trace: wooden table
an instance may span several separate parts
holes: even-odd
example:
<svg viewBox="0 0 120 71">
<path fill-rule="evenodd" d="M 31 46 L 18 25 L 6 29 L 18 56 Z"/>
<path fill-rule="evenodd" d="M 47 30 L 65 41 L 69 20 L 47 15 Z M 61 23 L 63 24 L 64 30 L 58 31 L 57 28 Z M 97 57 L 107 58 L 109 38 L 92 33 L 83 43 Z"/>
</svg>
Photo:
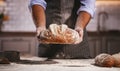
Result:
<svg viewBox="0 0 120 71">
<path fill-rule="evenodd" d="M 34 57 L 36 56 L 33 57 L 21 57 L 21 64 L 20 62 L 16 63 L 13 63 L 6 65 L 1 64 L 0 67 L 0 71 L 120 71 L 120 68 L 113 67 L 107 68 L 109 67 L 100 67 L 92 65 L 94 64 L 94 59 L 70 59 L 72 60 L 68 59 L 53 59 L 50 64 L 50 61 L 48 61 L 48 64 L 45 60 L 47 59 L 45 58 Z M 44 63 L 45 61 L 46 63 Z M 56 62 L 58 63 L 55 63 Z"/>
</svg>

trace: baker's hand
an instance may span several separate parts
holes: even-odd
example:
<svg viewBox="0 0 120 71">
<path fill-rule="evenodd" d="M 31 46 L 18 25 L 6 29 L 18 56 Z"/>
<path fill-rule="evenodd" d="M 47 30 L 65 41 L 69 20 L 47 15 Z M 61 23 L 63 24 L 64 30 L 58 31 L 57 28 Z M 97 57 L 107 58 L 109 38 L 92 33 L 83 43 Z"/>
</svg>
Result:
<svg viewBox="0 0 120 71">
<path fill-rule="evenodd" d="M 44 27 L 37 27 L 36 30 L 36 34 L 39 40 L 40 36 L 41 31 L 43 31 L 47 29 Z"/>
<path fill-rule="evenodd" d="M 83 39 L 83 29 L 81 27 L 77 27 L 74 29 L 78 32 L 80 39 L 79 39 L 74 43 L 76 44 L 80 43 Z"/>
</svg>

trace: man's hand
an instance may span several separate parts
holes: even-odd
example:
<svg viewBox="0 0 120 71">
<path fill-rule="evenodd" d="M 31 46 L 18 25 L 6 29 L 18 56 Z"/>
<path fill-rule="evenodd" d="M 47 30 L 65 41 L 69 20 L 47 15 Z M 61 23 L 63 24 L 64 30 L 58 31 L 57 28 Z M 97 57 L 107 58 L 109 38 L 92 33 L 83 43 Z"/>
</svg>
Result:
<svg viewBox="0 0 120 71">
<path fill-rule="evenodd" d="M 39 27 L 37 28 L 36 29 L 36 34 L 39 39 L 41 31 L 43 31 L 47 29 L 44 27 Z"/>
<path fill-rule="evenodd" d="M 76 27 L 75 29 L 78 33 L 81 40 L 78 39 L 75 43 L 76 44 L 77 44 L 83 41 L 83 29 L 79 27 Z"/>
<path fill-rule="evenodd" d="M 43 7 L 39 5 L 36 4 L 32 6 L 32 14 L 33 18 L 36 28 L 37 37 L 39 38 L 40 32 L 44 30 L 46 30 L 46 26 L 45 28 L 46 24 L 45 11 Z"/>
<path fill-rule="evenodd" d="M 84 11 L 80 11 L 78 16 L 77 19 L 75 27 L 75 30 L 78 32 L 81 39 L 82 40 L 78 40 L 76 43 L 76 44 L 81 42 L 83 39 L 83 29 L 85 29 L 87 25 L 91 18 L 91 16 L 88 12 Z"/>
</svg>

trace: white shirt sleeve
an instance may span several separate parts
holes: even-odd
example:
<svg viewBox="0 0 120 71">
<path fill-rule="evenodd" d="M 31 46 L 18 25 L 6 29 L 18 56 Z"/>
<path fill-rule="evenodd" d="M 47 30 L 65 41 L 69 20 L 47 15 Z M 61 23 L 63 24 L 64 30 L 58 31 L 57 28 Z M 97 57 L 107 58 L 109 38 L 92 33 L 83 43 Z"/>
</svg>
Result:
<svg viewBox="0 0 120 71">
<path fill-rule="evenodd" d="M 42 6 L 45 10 L 47 5 L 47 4 L 45 0 L 31 0 L 30 3 L 30 7 L 33 5 L 37 5 L 35 4 Z"/>
<path fill-rule="evenodd" d="M 95 1 L 97 0 L 80 0 L 81 5 L 77 12 L 78 15 L 80 11 L 84 11 L 88 12 L 91 16 L 92 17 L 93 17 L 95 10 Z"/>
</svg>

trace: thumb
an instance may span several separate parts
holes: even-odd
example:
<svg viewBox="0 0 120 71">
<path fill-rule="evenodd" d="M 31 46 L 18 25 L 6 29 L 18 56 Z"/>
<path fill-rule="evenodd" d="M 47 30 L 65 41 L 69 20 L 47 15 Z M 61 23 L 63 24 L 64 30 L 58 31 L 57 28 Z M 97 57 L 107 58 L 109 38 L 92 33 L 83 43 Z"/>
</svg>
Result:
<svg viewBox="0 0 120 71">
<path fill-rule="evenodd" d="M 40 30 L 36 30 L 36 35 L 39 36 L 40 34 Z"/>
<path fill-rule="evenodd" d="M 83 29 L 81 28 L 76 28 L 75 30 L 77 31 L 80 37 L 83 37 Z"/>
<path fill-rule="evenodd" d="M 42 31 L 46 29 L 45 27 L 37 27 L 36 30 L 36 35 L 39 36 L 41 32 Z"/>
<path fill-rule="evenodd" d="M 83 29 L 81 28 L 76 28 L 74 29 L 78 32 L 79 38 L 76 39 L 78 40 L 74 43 L 76 44 L 80 43 L 83 39 Z"/>
</svg>

